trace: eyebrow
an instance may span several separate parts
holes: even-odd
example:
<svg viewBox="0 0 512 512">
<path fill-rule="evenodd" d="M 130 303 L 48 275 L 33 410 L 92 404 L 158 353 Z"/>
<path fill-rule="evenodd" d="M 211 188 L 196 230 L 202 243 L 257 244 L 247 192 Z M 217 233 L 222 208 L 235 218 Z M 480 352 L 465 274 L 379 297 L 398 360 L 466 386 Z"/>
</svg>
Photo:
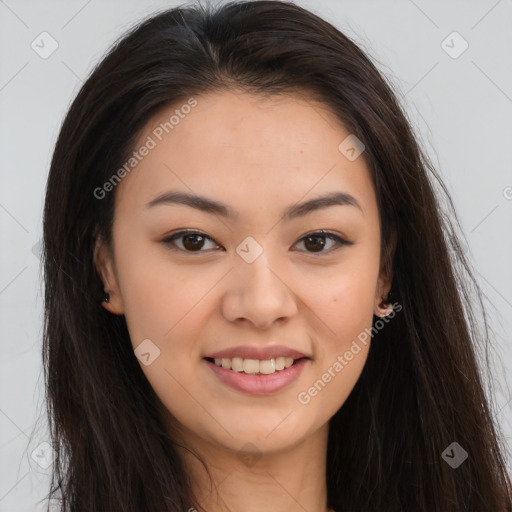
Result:
<svg viewBox="0 0 512 512">
<path fill-rule="evenodd" d="M 209 198 L 177 191 L 168 191 L 156 197 L 145 205 L 146 209 L 161 205 L 171 205 L 176 204 L 185 205 L 209 214 L 218 215 L 230 219 L 237 219 L 240 215 L 229 206 L 225 204 Z M 344 192 L 333 192 L 307 201 L 299 204 L 295 204 L 288 207 L 283 211 L 282 218 L 285 220 L 292 220 L 306 215 L 312 212 L 325 208 L 333 206 L 351 206 L 357 208 L 364 214 L 363 210 L 356 198 L 349 194 Z"/>
</svg>

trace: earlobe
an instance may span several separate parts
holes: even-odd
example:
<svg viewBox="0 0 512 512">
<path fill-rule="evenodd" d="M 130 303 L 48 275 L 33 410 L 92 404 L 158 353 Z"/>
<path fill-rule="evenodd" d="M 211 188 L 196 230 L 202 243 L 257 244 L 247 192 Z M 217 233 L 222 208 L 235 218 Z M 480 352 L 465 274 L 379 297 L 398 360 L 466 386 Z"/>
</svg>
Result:
<svg viewBox="0 0 512 512">
<path fill-rule="evenodd" d="M 375 297 L 374 314 L 379 317 L 386 317 L 392 312 L 393 308 L 391 294 L 392 273 L 389 267 L 381 271 L 381 275 L 378 280 L 376 295 Z"/>
<path fill-rule="evenodd" d="M 393 228 L 388 242 L 386 246 L 379 276 L 375 300 L 374 313 L 376 316 L 383 317 L 390 315 L 393 310 L 391 291 L 393 276 L 393 262 L 397 241 L 396 231 Z"/>
<path fill-rule="evenodd" d="M 375 315 L 382 318 L 390 315 L 393 310 L 393 306 L 392 301 L 391 294 L 390 292 L 386 295 L 382 295 L 379 303 L 375 307 L 374 311 Z"/>
<path fill-rule="evenodd" d="M 124 314 L 123 313 L 116 309 L 115 310 L 109 305 L 105 305 L 103 302 L 102 306 L 108 311 L 113 314 L 120 315 Z"/>
<path fill-rule="evenodd" d="M 101 304 L 105 309 L 111 313 L 116 314 L 120 314 L 116 309 L 115 311 L 110 303 L 110 293 L 106 292 L 105 291 L 103 299 L 101 300 Z"/>
<path fill-rule="evenodd" d="M 122 300 L 119 290 L 118 281 L 115 270 L 112 252 L 99 236 L 95 243 L 93 258 L 97 273 L 103 284 L 104 290 L 104 295 L 101 301 L 101 305 L 108 311 L 113 314 L 122 315 L 124 311 Z"/>
</svg>

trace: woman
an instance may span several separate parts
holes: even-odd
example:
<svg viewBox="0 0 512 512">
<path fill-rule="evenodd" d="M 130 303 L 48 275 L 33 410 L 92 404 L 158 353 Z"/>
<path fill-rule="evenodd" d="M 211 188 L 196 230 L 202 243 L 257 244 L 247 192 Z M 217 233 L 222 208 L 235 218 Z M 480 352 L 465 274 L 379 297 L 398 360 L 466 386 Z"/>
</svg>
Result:
<svg viewBox="0 0 512 512">
<path fill-rule="evenodd" d="M 475 343 L 487 342 L 485 316 L 483 334 L 478 331 L 471 301 L 481 296 L 449 218 L 441 213 L 432 178 L 442 183 L 417 141 L 391 88 L 363 52 L 333 26 L 300 7 L 285 1 L 233 2 L 217 8 L 185 7 L 164 11 L 137 26 L 111 49 L 80 90 L 63 123 L 51 164 L 44 213 L 45 311 L 44 358 L 50 428 L 57 456 L 50 498 L 60 498 L 62 511 L 228 511 L 512 511 L 511 485 L 504 461 L 505 447 L 490 412 L 478 367 Z"/>
</svg>

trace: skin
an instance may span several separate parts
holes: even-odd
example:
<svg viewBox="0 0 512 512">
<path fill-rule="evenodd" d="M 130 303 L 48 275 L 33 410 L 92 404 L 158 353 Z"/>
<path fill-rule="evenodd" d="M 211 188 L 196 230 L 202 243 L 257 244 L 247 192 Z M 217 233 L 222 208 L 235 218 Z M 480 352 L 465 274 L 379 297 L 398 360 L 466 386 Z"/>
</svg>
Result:
<svg viewBox="0 0 512 512">
<path fill-rule="evenodd" d="M 282 95 L 264 99 L 235 89 L 195 97 L 199 104 L 116 186 L 113 254 L 99 239 L 94 258 L 111 301 L 103 306 L 114 314 L 125 315 L 133 348 L 148 338 L 161 352 L 149 365 L 140 365 L 161 401 L 172 433 L 202 456 L 211 470 L 216 491 L 211 489 L 202 466 L 185 449 L 181 452 L 200 502 L 208 511 L 327 511 L 327 496 L 325 468 L 328 422 L 345 401 L 360 376 L 370 347 L 359 342 L 361 349 L 308 404 L 299 403 L 298 394 L 308 390 L 348 349 L 360 333 L 372 326 L 373 314 L 383 315 L 378 303 L 390 289 L 391 279 L 381 268 L 379 215 L 373 185 L 363 155 L 350 162 L 337 148 L 350 133 L 325 106 L 299 95 Z M 239 392 L 223 384 L 202 359 L 215 351 L 240 345 L 262 346 L 280 343 L 301 351 L 311 357 L 298 379 L 276 394 L 261 397 Z M 182 205 L 161 205 L 146 209 L 145 204 L 169 189 L 194 193 L 226 203 L 240 215 L 232 221 Z M 279 220 L 285 207 L 334 191 L 344 191 L 357 199 L 363 211 L 348 205 L 323 208 L 291 221 Z M 248 235 L 254 238 L 264 251 L 253 263 L 247 263 L 235 250 Z M 343 246 L 326 237 L 324 250 L 303 237 L 322 228 L 354 243 Z M 181 237 L 175 241 L 175 251 L 161 240 L 182 229 L 194 229 L 212 238 L 201 243 Z M 159 112 L 139 135 L 138 148 L 159 124 L 169 119 L 177 105 Z M 252 465 L 239 457 L 242 447 L 260 458 Z"/>
</svg>

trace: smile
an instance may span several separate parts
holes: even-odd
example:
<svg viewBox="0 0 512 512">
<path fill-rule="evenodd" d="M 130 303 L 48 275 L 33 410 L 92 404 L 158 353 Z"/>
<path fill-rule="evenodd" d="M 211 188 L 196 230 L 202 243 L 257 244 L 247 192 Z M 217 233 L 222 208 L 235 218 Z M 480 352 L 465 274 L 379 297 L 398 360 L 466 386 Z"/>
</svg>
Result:
<svg viewBox="0 0 512 512">
<path fill-rule="evenodd" d="M 216 359 L 208 358 L 203 359 L 208 366 L 221 382 L 236 390 L 246 393 L 260 395 L 266 395 L 275 393 L 281 390 L 297 379 L 305 366 L 311 360 L 306 357 L 294 360 L 293 358 L 278 357 L 267 360 L 262 360 L 235 358 L 231 359 L 227 358 Z"/>
<path fill-rule="evenodd" d="M 238 372 L 243 372 L 247 374 L 264 374 L 266 375 L 275 373 L 277 371 L 281 371 L 293 365 L 295 360 L 292 357 L 280 357 L 262 360 L 236 357 L 232 358 L 215 358 L 214 363 L 220 367 Z"/>
</svg>

